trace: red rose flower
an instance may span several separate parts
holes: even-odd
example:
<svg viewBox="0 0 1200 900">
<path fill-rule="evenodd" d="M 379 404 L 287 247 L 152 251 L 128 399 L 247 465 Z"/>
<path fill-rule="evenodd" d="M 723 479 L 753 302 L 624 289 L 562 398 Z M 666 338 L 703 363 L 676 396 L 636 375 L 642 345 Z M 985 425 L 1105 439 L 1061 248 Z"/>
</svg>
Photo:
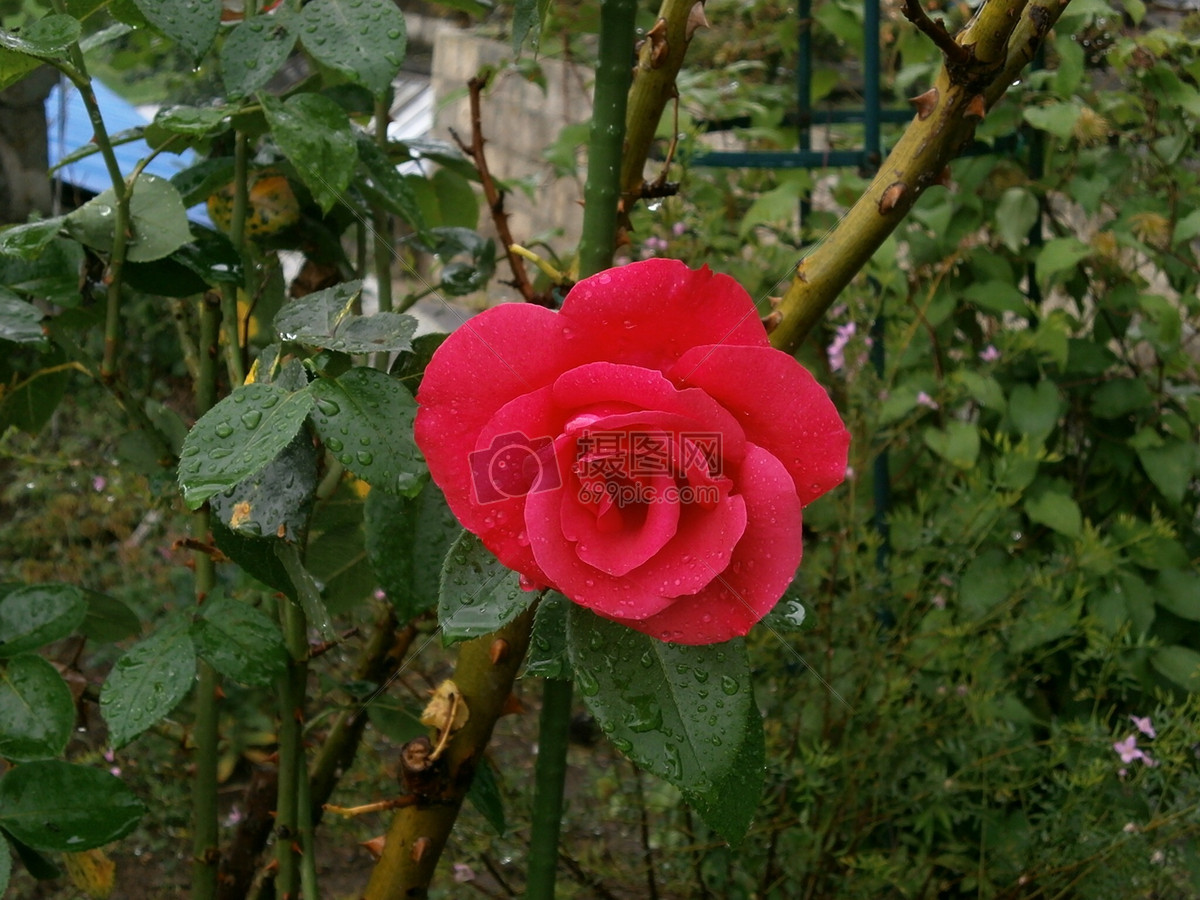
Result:
<svg viewBox="0 0 1200 900">
<path fill-rule="evenodd" d="M 501 304 L 468 321 L 439 347 L 425 373 L 418 396 L 416 439 L 454 514 L 506 565 L 522 574 L 526 585 L 553 586 L 576 603 L 656 638 L 687 644 L 715 643 L 745 634 L 779 600 L 801 560 L 801 508 L 844 480 L 849 436 L 827 393 L 793 357 L 772 348 L 750 297 L 733 279 L 672 260 L 650 259 L 588 277 L 570 290 L 559 313 L 528 304 Z"/>
</svg>

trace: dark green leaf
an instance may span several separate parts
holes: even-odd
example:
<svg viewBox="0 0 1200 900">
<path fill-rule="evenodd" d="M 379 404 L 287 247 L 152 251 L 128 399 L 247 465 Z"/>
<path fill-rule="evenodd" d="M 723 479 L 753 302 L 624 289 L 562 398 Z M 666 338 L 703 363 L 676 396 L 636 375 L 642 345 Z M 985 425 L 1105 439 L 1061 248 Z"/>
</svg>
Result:
<svg viewBox="0 0 1200 900">
<path fill-rule="evenodd" d="M 399 379 L 414 396 L 417 394 L 424 372 L 434 353 L 446 339 L 448 335 L 441 333 L 429 333 L 413 338 L 412 349 L 398 355 L 390 371 L 391 375 Z"/>
<path fill-rule="evenodd" d="M 81 23 L 70 15 L 52 14 L 35 21 L 24 28 L 19 35 L 7 30 L 0 29 L 0 49 L 40 58 L 58 58 L 81 35 Z"/>
<path fill-rule="evenodd" d="M 422 455 L 413 438 L 413 422 L 416 412 L 416 401 L 398 380 L 375 369 L 356 366 L 335 379 L 321 378 L 311 385 L 315 402 L 311 418 L 324 444 L 340 463 L 376 488 L 412 496 L 420 489 L 428 470 Z"/>
<path fill-rule="evenodd" d="M 63 873 L 48 856 L 34 849 L 10 834 L 5 834 L 2 827 L 0 827 L 0 837 L 7 837 L 13 849 L 29 874 L 34 878 L 40 881 L 44 881 L 62 877 Z"/>
<path fill-rule="evenodd" d="M 232 128 L 232 109 L 225 107 L 199 107 L 180 105 L 159 110 L 152 123 L 145 128 L 144 139 L 154 149 L 166 148 L 175 153 L 180 153 L 185 147 L 193 147 L 203 139 L 224 133 Z"/>
<path fill-rule="evenodd" d="M 550 0 L 516 0 L 513 16 L 512 31 L 512 49 L 514 56 L 520 56 L 524 43 L 528 40 L 536 54 L 540 42 L 541 30 L 550 6 Z"/>
<path fill-rule="evenodd" d="M 302 428 L 288 445 L 262 469 L 241 481 L 229 490 L 212 496 L 210 502 L 213 514 L 230 529 L 248 537 L 281 538 L 296 542 L 304 539 L 316 489 L 319 455 L 308 432 Z"/>
<path fill-rule="evenodd" d="M 365 545 L 364 513 L 365 501 L 359 494 L 366 485 L 356 479 L 343 478 L 332 496 L 323 499 L 317 506 L 310 528 L 310 534 L 305 556 L 305 566 L 323 586 L 323 594 L 330 611 L 336 614 L 355 610 L 379 588 L 379 581 L 369 561 Z"/>
<path fill-rule="evenodd" d="M 964 622 L 976 622 L 983 618 L 1000 604 L 1009 599 L 1015 587 L 1016 579 L 1005 555 L 997 549 L 988 549 L 974 558 L 963 574 L 960 585 L 958 605 Z"/>
<path fill-rule="evenodd" d="M 398 172 L 396 166 L 368 136 L 359 134 L 357 140 L 359 158 L 368 180 L 366 186 L 383 205 L 410 225 L 416 232 L 424 231 L 426 226 L 417 198 L 408 180 Z"/>
<path fill-rule="evenodd" d="M 23 764 L 12 769 L 0 781 L 0 827 L 34 850 L 76 852 L 101 846 L 121 838 L 133 830 L 145 811 L 144 805 L 121 780 L 105 771 L 57 760 L 43 760 Z"/>
<path fill-rule="evenodd" d="M 428 736 L 428 728 L 419 721 L 420 710 L 411 709 L 399 704 L 385 692 L 371 700 L 366 706 L 367 713 L 374 728 L 390 741 L 399 746 L 419 736 Z"/>
<path fill-rule="evenodd" d="M 66 219 L 65 215 L 10 227 L 0 232 L 0 254 L 8 254 L 31 260 L 38 258 L 45 247 L 58 233 L 63 227 Z"/>
<path fill-rule="evenodd" d="M 396 5 L 388 0 L 314 0 L 304 6 L 299 17 L 299 33 L 305 48 L 320 62 L 344 73 L 378 95 L 386 93 L 405 58 L 407 35 L 404 17 Z"/>
<path fill-rule="evenodd" d="M 41 323 L 43 313 L 30 303 L 21 299 L 0 286 L 0 339 L 16 343 L 43 343 L 45 339 Z"/>
<path fill-rule="evenodd" d="M 12 869 L 12 859 L 7 840 L 4 835 L 0 832 L 0 897 L 3 897 L 8 888 Z"/>
<path fill-rule="evenodd" d="M 270 588 L 295 599 L 295 588 L 274 550 L 275 541 L 245 537 L 226 528 L 217 520 L 212 523 L 212 531 L 215 544 L 220 551 L 236 563 L 250 576 Z"/>
<path fill-rule="evenodd" d="M 333 631 L 327 607 L 321 595 L 321 587 L 302 562 L 297 545 L 282 541 L 271 541 L 273 548 L 295 588 L 295 601 L 301 609 L 307 621 L 307 627 L 316 630 L 324 640 L 333 640 L 336 636 Z"/>
<path fill-rule="evenodd" d="M 1180 440 L 1170 440 L 1160 447 L 1137 447 L 1137 456 L 1149 478 L 1167 500 L 1176 505 L 1181 503 L 1197 467 L 1197 448 L 1192 442 Z"/>
<path fill-rule="evenodd" d="M 264 468 L 294 439 L 313 405 L 312 395 L 306 390 L 290 392 L 274 384 L 251 383 L 237 388 L 197 421 L 185 440 L 178 469 L 178 478 L 188 507 L 195 509 L 212 496 L 230 488 Z"/>
<path fill-rule="evenodd" d="M 238 98 L 250 96 L 265 85 L 287 60 L 296 42 L 296 37 L 278 16 L 257 16 L 238 23 L 225 39 L 220 52 L 221 73 L 230 98 Z"/>
<path fill-rule="evenodd" d="M 415 498 L 407 498 L 384 491 L 372 490 L 367 497 L 364 513 L 367 553 L 380 585 L 395 608 L 399 619 L 406 622 L 436 607 L 442 564 L 450 547 L 462 531 L 446 503 L 441 490 L 429 481 Z"/>
<path fill-rule="evenodd" d="M 560 679 L 571 679 L 571 671 L 567 645 L 567 619 L 571 602 L 559 592 L 551 591 L 544 595 L 536 609 L 524 675 Z"/>
<path fill-rule="evenodd" d="M 536 595 L 521 588 L 517 574 L 502 565 L 474 534 L 464 531 L 449 549 L 441 575 L 438 599 L 438 618 L 446 644 L 492 633 L 524 611 Z"/>
<path fill-rule="evenodd" d="M 220 0 L 190 0 L 183 2 L 176 0 L 133 0 L 138 9 L 152 25 L 183 48 L 193 59 L 197 59 L 205 53 L 215 38 L 220 25 L 222 6 Z"/>
<path fill-rule="evenodd" d="M 664 643 L 572 604 L 569 619 L 569 648 L 580 695 L 613 743 L 641 767 L 675 784 L 714 830 L 731 843 L 740 842 L 758 803 L 763 780 L 761 722 L 755 705 L 744 641 L 739 639 L 716 645 L 686 646 Z"/>
<path fill-rule="evenodd" d="M 26 654 L 0 664 L 0 757 L 17 762 L 55 757 L 62 754 L 71 735 L 75 719 L 75 707 L 70 690 L 54 666 L 38 655 Z"/>
<path fill-rule="evenodd" d="M 1174 614 L 1190 621 L 1200 621 L 1200 577 L 1196 572 L 1179 569 L 1164 569 L 1159 574 L 1155 582 L 1157 603 Z"/>
<path fill-rule="evenodd" d="M 31 435 L 35 434 L 45 425 L 63 397 L 71 374 L 63 365 L 66 356 L 59 348 L 55 347 L 40 356 L 42 367 L 30 373 L 21 373 L 15 384 L 8 385 L 0 398 L 0 435 L 10 427 L 15 427 Z"/>
<path fill-rule="evenodd" d="M 195 649 L 185 624 L 175 621 L 162 626 L 153 634 L 131 648 L 117 660 L 102 687 L 100 709 L 109 729 L 109 742 L 114 748 L 122 746 L 170 713 L 189 691 L 195 676 Z"/>
<path fill-rule="evenodd" d="M 264 687 L 270 686 L 274 679 L 285 671 L 288 660 L 287 650 L 277 622 L 258 608 L 232 598 L 220 597 L 206 601 L 191 629 L 197 652 L 223 675 L 243 684 Z"/>
<path fill-rule="evenodd" d="M 229 184 L 233 180 L 234 162 L 233 157 L 219 157 L 211 159 L 203 159 L 173 175 L 170 180 L 182 197 L 185 206 L 189 207 L 205 201 L 213 193 Z"/>
<path fill-rule="evenodd" d="M 1059 533 L 1069 537 L 1079 537 L 1082 531 L 1083 520 L 1079 505 L 1067 494 L 1049 490 L 1040 494 L 1026 498 L 1024 504 L 1025 513 L 1032 521 L 1046 526 Z"/>
<path fill-rule="evenodd" d="M 1155 649 L 1151 656 L 1151 664 L 1162 675 L 1183 689 L 1194 692 L 1200 692 L 1200 653 L 1188 647 L 1175 645 Z"/>
<path fill-rule="evenodd" d="M 1057 387 L 1052 381 L 1040 381 L 1034 386 L 1019 384 L 1011 391 L 1009 399 L 1009 416 L 1016 434 L 1027 436 L 1036 444 L 1043 442 L 1055 428 L 1058 422 L 1060 411 L 1060 400 Z"/>
<path fill-rule="evenodd" d="M 179 192 L 168 180 L 144 173 L 135 182 L 130 199 L 131 236 L 126 246 L 126 258 L 132 262 L 149 262 L 168 255 L 192 239 L 186 213 Z M 109 188 L 66 217 L 66 229 L 83 244 L 107 252 L 112 248 L 117 204 L 113 191 Z"/>
<path fill-rule="evenodd" d="M 79 631 L 90 639 L 104 643 L 113 643 L 138 634 L 141 629 L 141 621 L 129 606 L 120 600 L 95 591 L 84 590 L 87 603 L 87 613 L 79 627 Z"/>
<path fill-rule="evenodd" d="M 84 619 L 87 607 L 82 591 L 73 585 L 63 584 L 20 585 L 0 598 L 0 658 L 7 658 L 35 650 L 44 645 L 72 634 Z"/>
<path fill-rule="evenodd" d="M 1117 378 L 1103 384 L 1092 394 L 1091 405 L 1093 414 L 1101 418 L 1119 418 L 1141 410 L 1148 410 L 1151 406 L 1153 397 L 1149 388 L 1141 378 Z"/>
<path fill-rule="evenodd" d="M 506 831 L 506 824 L 503 797 L 498 784 L 496 772 L 491 762 L 485 757 L 476 768 L 466 797 L 493 828 L 499 836 L 503 837 Z"/>
<path fill-rule="evenodd" d="M 267 94 L 260 95 L 264 112 L 278 147 L 295 167 L 298 174 L 323 212 L 327 213 L 344 195 L 357 164 L 356 142 L 346 113 L 333 101 L 319 94 L 299 93 L 283 102 Z"/>
<path fill-rule="evenodd" d="M 84 251 L 78 242 L 64 238 L 57 238 L 47 245 L 38 259 L 26 261 L 15 257 L 0 256 L 0 283 L 19 294 L 50 301 L 61 306 L 73 308 L 80 304 L 79 273 L 84 257 Z"/>
<path fill-rule="evenodd" d="M 390 352 L 409 350 L 417 321 L 410 316 L 387 312 L 364 317 L 352 314 L 352 306 L 361 290 L 361 281 L 350 281 L 299 298 L 286 304 L 275 318 L 274 329 L 285 340 L 346 353 Z"/>
</svg>

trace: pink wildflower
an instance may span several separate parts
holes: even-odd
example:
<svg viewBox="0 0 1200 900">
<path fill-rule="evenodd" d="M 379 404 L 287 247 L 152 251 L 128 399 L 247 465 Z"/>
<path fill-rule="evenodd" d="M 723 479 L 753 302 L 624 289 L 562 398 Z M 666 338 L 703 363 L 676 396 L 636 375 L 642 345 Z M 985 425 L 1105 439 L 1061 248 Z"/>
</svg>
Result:
<svg viewBox="0 0 1200 900">
<path fill-rule="evenodd" d="M 924 391 L 920 391 L 916 398 L 916 402 L 918 405 L 926 407 L 932 410 L 938 409 L 939 405 L 929 394 Z"/>
<path fill-rule="evenodd" d="M 1130 718 L 1133 723 L 1139 732 L 1152 739 L 1156 737 L 1157 733 L 1151 721 L 1150 717 L 1140 717 L 1131 715 Z"/>
<path fill-rule="evenodd" d="M 996 362 L 1000 357 L 1000 352 L 994 345 L 990 344 L 980 352 L 979 357 L 983 362 Z"/>
</svg>

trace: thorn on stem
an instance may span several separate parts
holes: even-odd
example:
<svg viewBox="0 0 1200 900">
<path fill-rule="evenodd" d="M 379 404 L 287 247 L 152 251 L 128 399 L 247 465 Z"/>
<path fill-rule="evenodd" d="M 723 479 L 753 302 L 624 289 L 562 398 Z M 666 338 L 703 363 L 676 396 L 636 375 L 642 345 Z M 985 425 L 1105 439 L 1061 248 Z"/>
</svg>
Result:
<svg viewBox="0 0 1200 900">
<path fill-rule="evenodd" d="M 916 109 L 918 119 L 923 121 L 929 117 L 935 110 L 940 98 L 940 94 L 937 88 L 933 87 L 919 95 L 911 98 L 907 101 Z"/>
<path fill-rule="evenodd" d="M 986 103 L 983 94 L 977 94 L 972 97 L 968 103 L 963 116 L 982 119 L 986 116 Z"/>
<path fill-rule="evenodd" d="M 507 659 L 509 654 L 509 645 L 507 641 L 501 638 L 497 638 L 490 644 L 490 660 L 493 666 L 498 665 Z"/>
<path fill-rule="evenodd" d="M 431 839 L 426 836 L 420 836 L 414 843 L 411 852 L 411 857 L 414 862 L 419 862 L 432 845 Z"/>
<path fill-rule="evenodd" d="M 880 213 L 884 215 L 892 212 L 898 206 L 908 189 L 906 185 L 900 181 L 896 181 L 889 185 L 884 191 L 879 201 L 878 208 Z"/>
<path fill-rule="evenodd" d="M 685 28 L 685 40 L 690 42 L 694 34 L 698 29 L 703 28 L 707 29 L 712 27 L 706 17 L 704 7 L 702 0 L 697 0 L 690 9 Z"/>
</svg>

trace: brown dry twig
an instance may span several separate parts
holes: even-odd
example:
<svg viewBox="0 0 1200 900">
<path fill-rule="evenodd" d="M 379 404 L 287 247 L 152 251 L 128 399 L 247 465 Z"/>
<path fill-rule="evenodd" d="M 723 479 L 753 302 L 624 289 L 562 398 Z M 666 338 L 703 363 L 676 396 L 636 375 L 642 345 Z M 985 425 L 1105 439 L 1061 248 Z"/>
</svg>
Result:
<svg viewBox="0 0 1200 900">
<path fill-rule="evenodd" d="M 525 301 L 547 307 L 554 307 L 550 292 L 537 292 L 528 275 L 523 258 L 512 249 L 515 243 L 508 225 L 508 215 L 504 208 L 505 192 L 498 188 L 490 171 L 484 148 L 486 140 L 483 134 L 481 114 L 481 96 L 490 79 L 490 74 L 481 73 L 468 81 L 472 133 L 470 143 L 465 142 L 452 128 L 450 134 L 463 152 L 472 160 L 479 174 L 481 184 L 496 231 L 504 248 L 514 280 L 509 283 L 519 291 Z"/>
</svg>

